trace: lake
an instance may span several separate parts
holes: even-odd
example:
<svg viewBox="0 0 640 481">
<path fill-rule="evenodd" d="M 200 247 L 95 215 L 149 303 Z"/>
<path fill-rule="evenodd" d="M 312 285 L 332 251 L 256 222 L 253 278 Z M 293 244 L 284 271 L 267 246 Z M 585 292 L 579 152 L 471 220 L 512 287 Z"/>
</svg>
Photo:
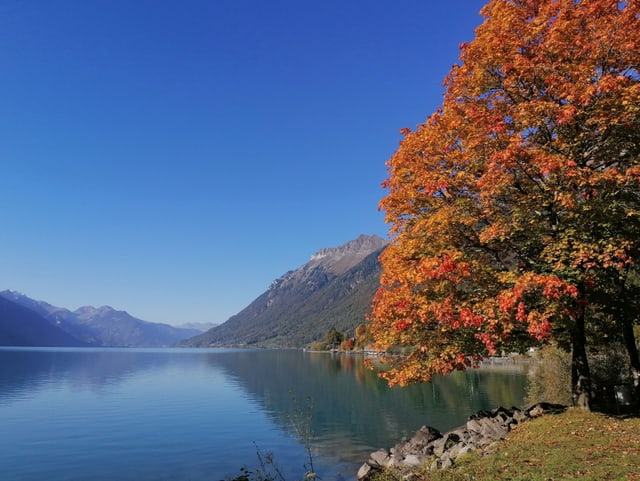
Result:
<svg viewBox="0 0 640 481">
<path fill-rule="evenodd" d="M 305 441 L 310 444 L 317 473 L 325 480 L 351 478 L 373 450 L 390 447 L 425 424 L 445 431 L 463 424 L 471 413 L 499 406 L 522 406 L 527 375 L 518 366 L 472 370 L 439 378 L 430 384 L 392 389 L 365 367 L 360 356 L 273 350 L 200 349 L 116 349 L 0 348 L 0 472 L 6 481 L 217 481 L 239 474 L 240 466 L 257 467 L 257 451 L 271 452 L 288 479 L 300 479 L 304 473 Z"/>
</svg>

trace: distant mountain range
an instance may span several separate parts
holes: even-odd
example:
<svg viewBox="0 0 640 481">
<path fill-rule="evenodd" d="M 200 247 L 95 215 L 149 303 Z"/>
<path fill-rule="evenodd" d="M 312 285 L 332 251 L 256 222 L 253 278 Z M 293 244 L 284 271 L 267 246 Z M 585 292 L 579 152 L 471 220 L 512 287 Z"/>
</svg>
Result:
<svg viewBox="0 0 640 481">
<path fill-rule="evenodd" d="M 190 322 L 185 324 L 176 325 L 175 327 L 187 329 L 192 329 L 197 331 L 202 332 L 206 331 L 218 325 L 218 324 L 210 322 Z"/>
<path fill-rule="evenodd" d="M 39 314 L 30 309 L 8 299 L 0 295 L 0 346 L 35 346 L 80 347 L 88 345 L 52 324 Z"/>
<path fill-rule="evenodd" d="M 107 306 L 97 308 L 89 306 L 82 307 L 74 311 L 54 306 L 43 301 L 34 300 L 18 292 L 6 290 L 0 292 L 0 345 L 39 346 L 147 347 L 173 346 L 180 341 L 201 333 L 201 330 L 175 327 L 169 325 L 144 321 L 136 318 L 124 311 L 119 311 Z"/>
<path fill-rule="evenodd" d="M 23 294 L 10 290 L 0 291 L 0 345 L 35 346 L 153 347 L 180 345 L 197 347 L 218 346 L 299 347 L 324 338 L 328 330 L 333 327 L 345 333 L 353 333 L 357 325 L 364 322 L 373 297 L 378 288 L 381 269 L 377 259 L 387 242 L 377 236 L 361 236 L 339 247 L 322 249 L 311 256 L 309 262 L 273 281 L 270 287 L 247 307 L 219 326 L 204 325 L 176 327 L 142 320 L 108 306 L 96 307 L 86 306 L 73 311 L 30 298 Z M 203 333 L 202 328 L 210 328 Z"/>
<path fill-rule="evenodd" d="M 302 347 L 313 341 L 323 339 L 329 328 L 334 327 L 343 332 L 353 333 L 356 326 L 364 321 L 374 295 L 378 288 L 381 269 L 377 259 L 387 242 L 377 236 L 362 235 L 356 239 L 336 248 L 325 248 L 312 255 L 309 262 L 275 280 L 268 289 L 243 310 L 230 318 L 226 322 L 179 344 L 196 347 L 237 345 L 272 347 Z"/>
</svg>

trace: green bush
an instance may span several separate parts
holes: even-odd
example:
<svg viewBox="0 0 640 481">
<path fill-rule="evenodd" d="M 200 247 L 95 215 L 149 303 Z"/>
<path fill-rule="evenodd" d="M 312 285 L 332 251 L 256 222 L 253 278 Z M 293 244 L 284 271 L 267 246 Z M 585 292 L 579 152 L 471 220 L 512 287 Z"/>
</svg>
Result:
<svg viewBox="0 0 640 481">
<path fill-rule="evenodd" d="M 326 342 L 320 341 L 314 341 L 309 345 L 308 349 L 312 351 L 323 351 L 328 349 Z"/>
<path fill-rule="evenodd" d="M 527 390 L 526 399 L 527 404 L 533 404 L 540 401 L 571 405 L 571 353 L 554 346 L 544 346 L 536 354 L 537 363 L 533 365 L 529 373 L 529 385 Z M 598 353 L 589 355 L 589 364 L 594 398 L 602 408 L 606 408 L 606 403 L 611 402 L 612 388 L 630 382 L 628 357 L 623 345 L 612 344 L 601 348 Z"/>
<path fill-rule="evenodd" d="M 555 346 L 545 346 L 536 352 L 536 359 L 538 362 L 533 365 L 528 374 L 529 382 L 526 395 L 526 402 L 530 405 L 542 401 L 567 405 L 571 404 L 571 354 Z"/>
</svg>

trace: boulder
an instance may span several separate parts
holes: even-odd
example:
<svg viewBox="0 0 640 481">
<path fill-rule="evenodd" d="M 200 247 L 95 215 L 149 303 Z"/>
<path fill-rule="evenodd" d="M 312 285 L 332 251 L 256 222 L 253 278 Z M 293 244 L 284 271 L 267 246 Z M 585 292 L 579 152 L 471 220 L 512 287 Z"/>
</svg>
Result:
<svg viewBox="0 0 640 481">
<path fill-rule="evenodd" d="M 553 414 L 566 411 L 566 406 L 548 403 L 538 403 L 523 411 L 514 407 L 510 409 L 499 407 L 490 411 L 482 410 L 470 416 L 465 425 L 444 434 L 432 427 L 422 426 L 411 438 L 403 440 L 389 450 L 381 449 L 371 454 L 369 460 L 358 471 L 357 480 L 365 481 L 376 471 L 393 466 L 406 480 L 415 479 L 415 467 L 427 466 L 431 469 L 448 469 L 461 457 L 471 452 L 481 450 L 486 453 L 494 448 L 498 442 L 504 439 L 513 426 L 532 418 L 545 414 Z"/>
<path fill-rule="evenodd" d="M 428 448 L 433 441 L 442 437 L 442 434 L 437 429 L 423 425 L 414 435 L 414 436 L 407 440 L 399 443 L 394 447 L 393 454 L 397 457 L 403 457 L 407 454 L 410 453 L 431 454 Z"/>
<path fill-rule="evenodd" d="M 446 451 L 456 444 L 460 442 L 461 438 L 460 434 L 456 431 L 447 433 L 439 439 L 433 441 L 431 445 L 432 447 L 430 454 L 432 454 L 438 457 L 442 455 Z"/>
<path fill-rule="evenodd" d="M 368 464 L 364 463 L 359 469 L 356 476 L 358 480 L 365 479 L 369 476 L 373 468 Z"/>
<path fill-rule="evenodd" d="M 423 465 L 430 457 L 418 454 L 407 454 L 403 460 L 403 464 L 410 467 L 418 467 Z"/>
<path fill-rule="evenodd" d="M 370 464 L 377 467 L 387 467 L 391 458 L 388 451 L 384 449 L 380 449 L 370 455 L 369 465 Z"/>
<path fill-rule="evenodd" d="M 507 421 L 503 421 L 498 417 L 496 418 L 486 417 L 484 418 L 475 418 L 468 421 L 466 425 L 468 431 L 477 433 L 488 441 L 493 441 L 503 439 L 509 431 L 510 423 Z"/>
<path fill-rule="evenodd" d="M 529 418 L 533 418 L 538 417 L 544 414 L 558 414 L 566 411 L 567 407 L 563 405 L 544 402 L 540 402 L 528 408 L 525 413 Z"/>
</svg>

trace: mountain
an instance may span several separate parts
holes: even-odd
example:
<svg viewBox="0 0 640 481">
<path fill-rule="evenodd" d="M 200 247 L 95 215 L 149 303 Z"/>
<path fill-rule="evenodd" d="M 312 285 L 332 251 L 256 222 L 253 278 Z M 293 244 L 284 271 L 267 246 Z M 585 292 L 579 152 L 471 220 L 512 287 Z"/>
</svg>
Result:
<svg viewBox="0 0 640 481">
<path fill-rule="evenodd" d="M 188 329 L 192 329 L 200 332 L 201 333 L 206 331 L 218 325 L 218 324 L 210 322 L 189 322 L 191 323 L 186 323 L 178 325 L 176 327 Z"/>
<path fill-rule="evenodd" d="M 149 322 L 134 317 L 124 311 L 119 311 L 107 306 L 97 308 L 89 306 L 82 307 L 74 311 L 54 306 L 43 301 L 34 300 L 18 292 L 7 290 L 0 292 L 0 298 L 6 299 L 31 310 L 47 320 L 49 324 L 56 327 L 75 338 L 83 343 L 94 346 L 113 347 L 153 347 L 172 346 L 180 341 L 198 334 L 202 331 L 194 329 L 179 328 L 164 324 Z"/>
<path fill-rule="evenodd" d="M 51 323 L 41 315 L 26 307 L 0 296 L 0 345 L 5 346 L 75 347 L 79 347 L 87 345 Z"/>
<path fill-rule="evenodd" d="M 373 297 L 379 285 L 380 267 L 377 258 L 387 244 L 381 237 L 363 235 L 339 247 L 322 249 L 311 256 L 309 262 L 273 281 L 270 287 L 247 307 L 224 323 L 200 335 L 182 342 L 183 346 L 197 346 L 248 345 L 275 347 L 301 347 L 315 340 L 322 339 L 330 328 L 335 327 L 344 332 L 353 332 L 356 326 L 364 321 Z"/>
</svg>

